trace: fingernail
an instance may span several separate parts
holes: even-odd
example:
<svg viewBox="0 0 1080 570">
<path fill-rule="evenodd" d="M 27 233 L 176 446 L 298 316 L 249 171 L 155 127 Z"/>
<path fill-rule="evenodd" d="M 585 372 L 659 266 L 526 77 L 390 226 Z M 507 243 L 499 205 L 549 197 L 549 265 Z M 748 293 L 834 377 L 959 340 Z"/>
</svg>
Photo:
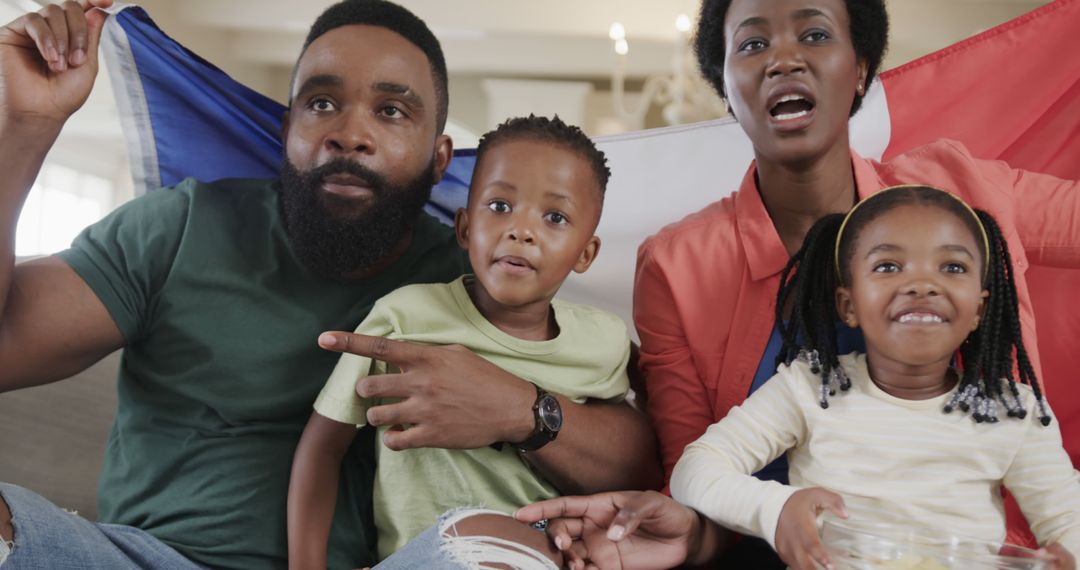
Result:
<svg viewBox="0 0 1080 570">
<path fill-rule="evenodd" d="M 57 62 L 59 59 L 59 54 L 55 47 L 50 46 L 46 48 L 46 57 L 49 62 Z"/>
<path fill-rule="evenodd" d="M 609 528 L 607 534 L 607 538 L 610 540 L 616 541 L 620 540 L 624 537 L 626 530 L 624 526 L 620 525 L 614 525 Z"/>
<path fill-rule="evenodd" d="M 78 66 L 83 64 L 86 60 L 86 54 L 84 50 L 79 48 L 72 52 L 70 60 L 72 65 Z"/>
<path fill-rule="evenodd" d="M 561 551 L 567 549 L 569 545 L 566 543 L 566 539 L 562 536 L 557 536 L 555 540 L 556 547 Z"/>
<path fill-rule="evenodd" d="M 324 333 L 319 336 L 318 341 L 321 346 L 329 348 L 333 347 L 337 345 L 337 340 L 335 336 L 329 333 Z"/>
</svg>

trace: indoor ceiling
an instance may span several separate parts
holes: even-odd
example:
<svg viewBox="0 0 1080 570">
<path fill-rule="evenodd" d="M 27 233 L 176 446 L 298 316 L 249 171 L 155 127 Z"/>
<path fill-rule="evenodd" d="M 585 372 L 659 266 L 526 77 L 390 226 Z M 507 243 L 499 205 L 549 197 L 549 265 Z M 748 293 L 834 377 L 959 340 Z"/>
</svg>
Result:
<svg viewBox="0 0 1080 570">
<path fill-rule="evenodd" d="M 630 79 L 671 71 L 676 35 L 675 20 L 680 13 L 695 16 L 701 0 L 408 0 L 400 1 L 428 22 L 444 46 L 452 81 L 476 82 L 485 78 L 589 79 L 604 90 L 617 59 L 608 31 L 614 21 L 622 22 L 630 48 L 625 68 Z M 161 28 L 192 50 L 255 89 L 282 101 L 287 97 L 288 78 L 308 26 L 333 0 L 289 2 L 282 0 L 142 0 L 142 4 Z M 890 68 L 926 54 L 1048 3 L 1048 0 L 886 0 L 893 23 L 890 50 L 884 68 Z M 119 123 L 107 81 L 99 81 L 85 109 L 68 126 L 66 132 L 120 146 Z M 0 0 L 0 19 L 7 20 L 42 3 L 38 0 Z M 478 93 L 458 84 L 456 92 Z"/>
<path fill-rule="evenodd" d="M 675 20 L 680 13 L 695 16 L 700 0 L 428 0 L 400 0 L 402 4 L 426 20 L 442 42 L 451 74 L 490 77 L 607 78 L 617 58 L 607 32 L 614 21 L 623 23 L 630 46 L 626 72 L 632 77 L 670 70 L 676 36 Z M 270 91 L 280 88 L 278 76 L 293 65 L 308 26 L 332 0 L 285 1 L 281 0 L 144 0 L 140 2 L 165 31 L 228 72 Z M 886 68 L 895 66 L 945 46 L 1047 3 L 1047 0 L 887 0 L 892 20 L 892 36 Z M 33 7 L 40 0 L 3 0 L 9 10 Z"/>
<path fill-rule="evenodd" d="M 670 70 L 676 35 L 675 20 L 679 14 L 695 15 L 700 0 L 419 0 L 404 0 L 400 2 L 426 20 L 442 42 L 451 74 L 491 77 L 587 78 L 602 79 L 609 77 L 616 58 L 608 32 L 613 21 L 623 23 L 630 46 L 626 72 L 632 77 Z M 331 1 L 286 2 L 279 0 L 145 0 L 141 3 L 165 31 L 229 72 L 258 83 L 259 74 L 274 75 L 293 66 L 307 27 Z M 886 68 L 893 67 L 957 41 L 1047 3 L 1047 0 L 888 0 L 892 21 L 892 40 Z M 23 3 L 31 0 L 4 0 Z"/>
</svg>

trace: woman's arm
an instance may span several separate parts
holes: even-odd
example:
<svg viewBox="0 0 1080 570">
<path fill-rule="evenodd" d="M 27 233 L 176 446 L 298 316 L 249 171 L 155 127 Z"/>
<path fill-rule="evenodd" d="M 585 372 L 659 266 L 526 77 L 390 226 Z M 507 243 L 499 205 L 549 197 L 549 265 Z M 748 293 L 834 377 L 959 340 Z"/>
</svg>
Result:
<svg viewBox="0 0 1080 570">
<path fill-rule="evenodd" d="M 356 434 L 355 425 L 338 422 L 313 413 L 302 435 L 294 456 L 288 495 L 287 510 L 288 556 L 290 569 L 325 569 L 327 565 L 327 546 L 336 503 L 341 462 Z"/>
<path fill-rule="evenodd" d="M 673 293 L 664 269 L 657 261 L 646 243 L 639 251 L 634 290 L 634 320 L 641 342 L 640 367 L 644 376 L 647 389 L 647 408 L 658 438 L 666 482 L 687 445 L 703 434 L 714 421 L 710 396 L 696 369 L 682 323 L 677 312 Z"/>
</svg>

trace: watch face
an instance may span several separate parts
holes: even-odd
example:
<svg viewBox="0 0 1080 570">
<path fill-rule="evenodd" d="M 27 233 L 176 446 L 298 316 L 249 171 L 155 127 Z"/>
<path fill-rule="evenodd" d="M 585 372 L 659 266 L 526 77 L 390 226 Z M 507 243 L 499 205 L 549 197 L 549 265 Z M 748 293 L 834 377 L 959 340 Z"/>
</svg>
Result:
<svg viewBox="0 0 1080 570">
<path fill-rule="evenodd" d="M 559 432 L 562 422 L 561 408 L 556 397 L 547 395 L 540 400 L 538 409 L 540 418 L 546 428 L 553 432 Z"/>
</svg>

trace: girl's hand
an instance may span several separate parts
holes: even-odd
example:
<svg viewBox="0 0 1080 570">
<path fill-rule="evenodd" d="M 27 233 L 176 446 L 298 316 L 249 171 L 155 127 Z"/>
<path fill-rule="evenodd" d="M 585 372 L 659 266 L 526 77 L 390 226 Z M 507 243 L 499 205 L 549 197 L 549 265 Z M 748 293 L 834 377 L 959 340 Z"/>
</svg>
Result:
<svg viewBox="0 0 1080 570">
<path fill-rule="evenodd" d="M 1076 562 L 1074 556 L 1059 543 L 1052 543 L 1041 550 L 1045 553 L 1045 557 L 1050 563 L 1051 570 L 1076 570 Z"/>
<path fill-rule="evenodd" d="M 843 519 L 847 518 L 843 500 L 839 495 L 821 488 L 810 488 L 798 491 L 791 496 L 783 507 L 776 531 L 775 542 L 778 553 L 784 562 L 793 570 L 815 570 L 814 562 L 830 570 L 834 567 L 830 558 L 820 539 L 816 523 L 816 517 L 827 509 Z"/>
</svg>

